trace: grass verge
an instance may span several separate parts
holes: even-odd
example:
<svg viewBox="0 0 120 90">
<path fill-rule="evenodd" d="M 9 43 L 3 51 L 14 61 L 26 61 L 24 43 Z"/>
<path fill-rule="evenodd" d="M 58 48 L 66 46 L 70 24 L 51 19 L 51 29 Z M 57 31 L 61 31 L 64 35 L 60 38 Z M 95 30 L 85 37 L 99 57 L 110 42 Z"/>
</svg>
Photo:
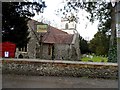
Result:
<svg viewBox="0 0 120 90">
<path fill-rule="evenodd" d="M 100 56 L 93 56 L 92 58 L 88 57 L 82 57 L 81 60 L 87 62 L 91 61 L 92 62 L 107 62 L 108 60 L 108 58 Z"/>
</svg>

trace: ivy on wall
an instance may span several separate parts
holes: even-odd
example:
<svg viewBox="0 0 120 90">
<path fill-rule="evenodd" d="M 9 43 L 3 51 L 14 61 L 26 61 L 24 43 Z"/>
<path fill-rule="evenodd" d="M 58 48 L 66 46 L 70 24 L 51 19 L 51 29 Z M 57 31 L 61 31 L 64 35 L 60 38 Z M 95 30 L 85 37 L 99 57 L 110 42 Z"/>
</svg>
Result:
<svg viewBox="0 0 120 90">
<path fill-rule="evenodd" d="M 109 50 L 108 55 L 108 62 L 111 62 L 116 63 L 117 61 L 117 45 L 112 46 Z"/>
</svg>

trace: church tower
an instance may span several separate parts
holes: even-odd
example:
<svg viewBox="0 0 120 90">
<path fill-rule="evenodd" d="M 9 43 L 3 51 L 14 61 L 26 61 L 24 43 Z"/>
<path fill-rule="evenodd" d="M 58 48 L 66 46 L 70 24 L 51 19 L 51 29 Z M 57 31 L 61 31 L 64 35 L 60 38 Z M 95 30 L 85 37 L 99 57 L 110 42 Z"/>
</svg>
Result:
<svg viewBox="0 0 120 90">
<path fill-rule="evenodd" d="M 62 19 L 61 22 L 61 29 L 66 32 L 70 34 L 74 34 L 77 33 L 76 28 L 76 22 L 74 21 L 70 21 L 66 19 Z"/>
</svg>

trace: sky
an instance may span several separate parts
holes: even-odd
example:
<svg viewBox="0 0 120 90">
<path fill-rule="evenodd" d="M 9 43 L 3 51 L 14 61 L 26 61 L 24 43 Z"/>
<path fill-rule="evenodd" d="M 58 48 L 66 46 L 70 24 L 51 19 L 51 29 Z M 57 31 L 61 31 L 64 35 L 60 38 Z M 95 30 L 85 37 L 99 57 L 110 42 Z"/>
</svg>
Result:
<svg viewBox="0 0 120 90">
<path fill-rule="evenodd" d="M 44 13 L 39 15 L 36 15 L 33 19 L 40 21 L 42 20 L 42 21 L 51 25 L 60 29 L 61 18 L 58 16 L 56 14 L 55 10 L 56 10 L 60 7 L 62 7 L 63 3 L 62 5 L 62 0 L 44 0 L 46 4 L 47 7 L 44 9 Z M 87 13 L 83 11 L 82 10 L 82 14 L 81 12 L 79 13 L 78 14 L 81 19 L 80 18 L 80 22 L 81 23 L 77 24 L 77 30 L 78 32 L 84 39 L 89 41 L 90 40 L 93 38 L 95 33 L 97 33 L 98 29 L 97 30 L 98 22 L 97 20 L 96 22 L 92 24 L 87 20 L 85 16 L 87 15 Z"/>
</svg>

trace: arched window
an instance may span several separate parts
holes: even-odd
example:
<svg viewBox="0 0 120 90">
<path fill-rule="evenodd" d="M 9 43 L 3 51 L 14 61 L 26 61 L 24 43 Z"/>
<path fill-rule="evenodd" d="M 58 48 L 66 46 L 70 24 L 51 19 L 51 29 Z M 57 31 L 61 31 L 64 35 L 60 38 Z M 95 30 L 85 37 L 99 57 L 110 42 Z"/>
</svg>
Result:
<svg viewBox="0 0 120 90">
<path fill-rule="evenodd" d="M 65 24 L 65 29 L 68 29 L 68 23 Z"/>
</svg>

